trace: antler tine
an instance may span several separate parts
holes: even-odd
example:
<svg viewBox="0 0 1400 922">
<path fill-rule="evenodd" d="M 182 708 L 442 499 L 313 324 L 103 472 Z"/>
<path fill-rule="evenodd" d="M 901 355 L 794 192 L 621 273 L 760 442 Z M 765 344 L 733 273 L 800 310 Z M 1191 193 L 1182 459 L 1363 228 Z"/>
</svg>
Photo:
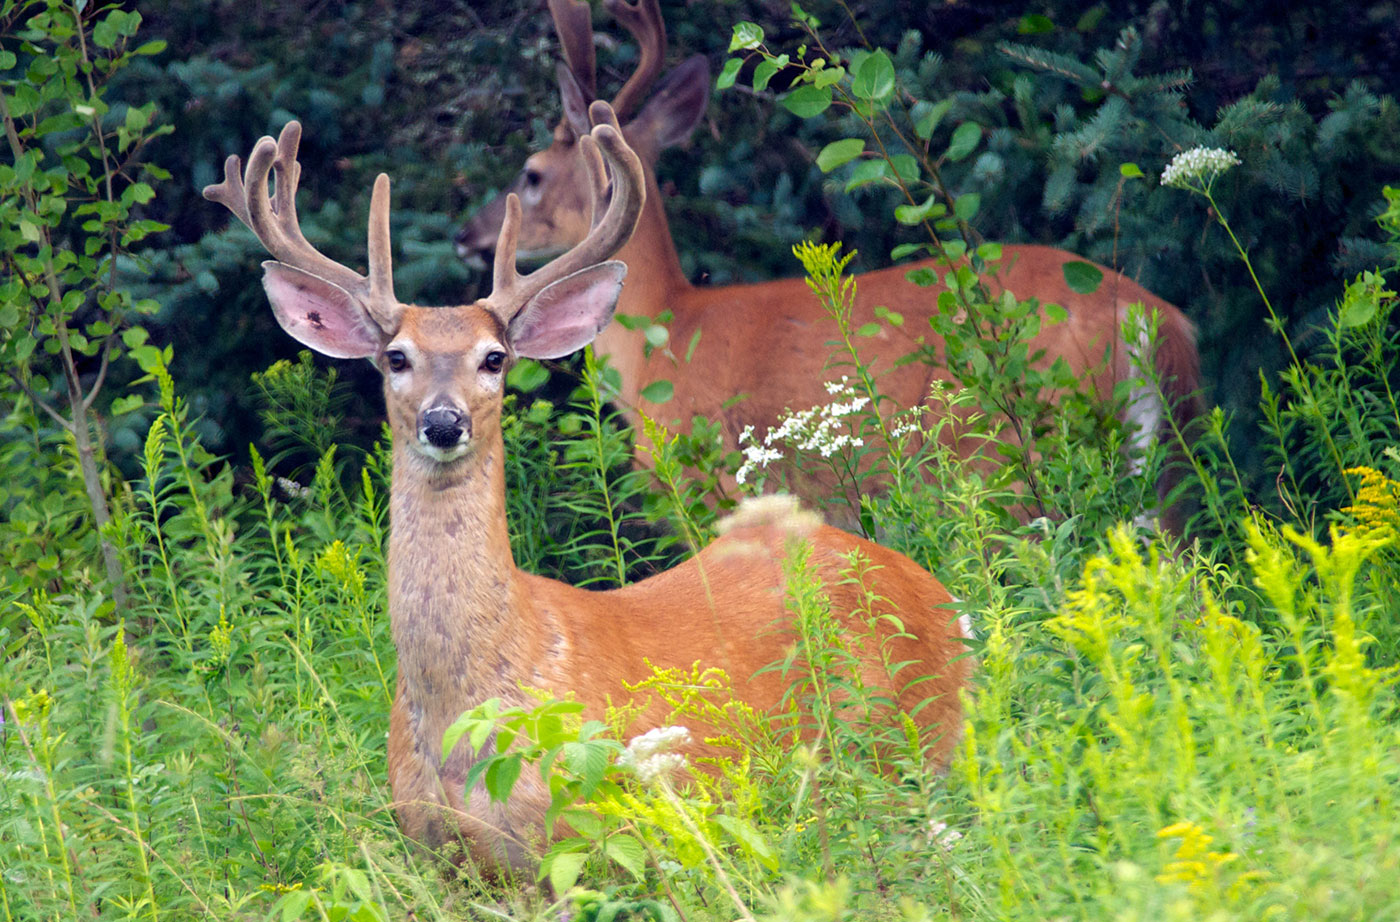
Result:
<svg viewBox="0 0 1400 922">
<path fill-rule="evenodd" d="M 225 162 L 225 181 L 202 190 L 205 198 L 222 204 L 252 230 L 269 254 L 277 261 L 340 287 L 360 302 L 385 331 L 396 328 L 397 300 L 393 297 L 390 252 L 388 178 L 381 174 L 374 188 L 369 225 L 370 274 L 368 278 L 318 252 L 302 235 L 296 213 L 295 197 L 301 168 L 296 159 L 301 133 L 301 124 L 293 120 L 285 126 L 278 140 L 263 136 L 255 145 L 241 180 L 238 175 L 239 158 L 231 155 Z M 270 197 L 268 184 L 273 169 L 277 171 L 276 193 Z"/>
<path fill-rule="evenodd" d="M 596 58 L 592 29 L 590 4 L 585 0 L 548 0 L 548 5 L 560 42 L 563 55 L 567 66 L 590 101 L 597 96 Z"/>
<path fill-rule="evenodd" d="M 490 308 L 506 323 L 533 296 L 551 284 L 578 271 L 606 260 L 625 244 L 632 234 L 645 200 L 645 181 L 641 161 L 622 136 L 615 116 L 606 102 L 596 102 L 589 108 L 595 127 L 579 141 L 591 179 L 595 217 L 587 237 L 567 252 L 534 272 L 521 277 L 515 270 L 515 256 L 521 211 L 519 200 L 512 194 L 506 198 L 506 215 L 497 243 L 493 277 L 493 292 L 487 300 Z M 603 156 L 608 160 L 613 177 L 611 198 L 601 219 L 596 218 L 597 209 L 607 197 L 607 184 Z"/>
<path fill-rule="evenodd" d="M 639 46 L 639 62 L 634 72 L 614 98 L 613 106 L 619 118 L 626 118 L 633 113 L 659 75 L 664 64 L 666 45 L 665 27 L 658 0 L 638 0 L 635 4 L 625 0 L 605 0 L 605 7 L 635 38 Z"/>
<path fill-rule="evenodd" d="M 201 192 L 205 199 L 224 205 L 246 226 L 251 229 L 251 223 L 248 213 L 242 178 L 242 167 L 241 158 L 237 155 L 228 155 L 224 165 L 224 179 L 221 183 L 207 186 Z"/>
</svg>

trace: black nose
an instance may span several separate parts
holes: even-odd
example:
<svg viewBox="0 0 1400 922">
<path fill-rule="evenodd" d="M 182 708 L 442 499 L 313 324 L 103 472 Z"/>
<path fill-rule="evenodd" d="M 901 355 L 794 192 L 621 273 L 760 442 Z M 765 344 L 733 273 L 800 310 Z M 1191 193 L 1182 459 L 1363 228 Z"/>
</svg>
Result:
<svg viewBox="0 0 1400 922">
<path fill-rule="evenodd" d="M 458 446 L 465 432 L 470 432 L 470 420 L 459 411 L 452 408 L 438 407 L 423 412 L 420 417 L 420 437 L 436 448 L 446 449 Z"/>
</svg>

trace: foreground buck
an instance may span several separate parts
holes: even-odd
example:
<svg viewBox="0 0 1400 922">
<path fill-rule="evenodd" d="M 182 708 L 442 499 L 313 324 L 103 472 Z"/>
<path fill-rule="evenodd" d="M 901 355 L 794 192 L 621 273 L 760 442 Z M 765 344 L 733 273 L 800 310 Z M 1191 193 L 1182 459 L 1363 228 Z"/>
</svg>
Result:
<svg viewBox="0 0 1400 922">
<path fill-rule="evenodd" d="M 399 659 L 388 745 L 389 775 L 400 823 L 408 835 L 434 846 L 460 839 L 471 858 L 488 869 L 529 863 L 549 796 L 536 774 L 525 773 L 507 804 L 493 804 L 481 789 L 463 790 L 473 753 L 460 744 L 443 764 L 443 732 L 463 712 L 494 696 L 514 706 L 532 702 L 523 687 L 575 694 L 596 717 L 607 700 L 626 701 L 623 682 L 645 679 L 653 666 L 689 669 L 696 663 L 726 669 L 738 696 L 761 709 L 778 705 L 786 685 L 778 671 L 762 668 L 784 659 L 793 640 L 784 601 L 783 549 L 797 530 L 811 543 L 811 561 L 829 591 L 832 612 L 895 616 L 904 630 L 875 637 L 861 654 L 865 681 L 886 689 L 891 683 L 881 663 L 903 663 L 898 700 L 928 732 L 934 764 L 946 763 L 960 725 L 959 692 L 969 669 L 946 591 L 928 573 L 904 556 L 826 526 L 787 524 L 751 514 L 694 559 L 651 579 L 611 592 L 590 592 L 517 570 L 507 532 L 501 417 L 504 375 L 517 357 L 556 358 L 586 345 L 611 317 L 627 269 L 609 257 L 626 243 L 644 203 L 643 167 L 620 134 L 605 103 L 593 111 L 596 126 L 577 140 L 595 210 L 610 202 L 574 248 L 524 278 L 514 270 L 520 205 L 508 198 L 490 297 L 465 306 L 430 308 L 401 304 L 392 294 L 388 178 L 378 176 L 370 205 L 368 277 L 330 260 L 309 245 L 299 230 L 294 203 L 300 127 L 291 121 L 277 142 L 265 137 L 256 144 L 242 178 L 237 156 L 226 161 L 224 182 L 204 190 L 251 228 L 276 261 L 264 262 L 264 285 L 280 325 L 298 341 L 328 356 L 372 359 L 381 370 L 393 445 L 388 585 L 391 628 Z M 864 587 L 842 579 L 856 553 L 874 565 Z M 666 719 L 659 707 L 643 715 L 643 724 Z M 606 156 L 613 183 L 609 191 L 599 150 Z M 277 172 L 275 198 L 268 194 L 269 173 Z M 695 726 L 699 740 L 714 728 Z"/>
<path fill-rule="evenodd" d="M 629 269 L 628 285 L 618 304 L 619 313 L 653 318 L 671 310 L 670 339 L 679 352 L 700 332 L 688 363 L 661 349 L 646 355 L 644 334 L 613 323 L 598 336 L 595 347 L 621 373 L 621 405 L 636 424 L 636 409 L 661 419 L 702 416 L 721 423 L 727 449 L 733 449 L 745 427 L 773 428 L 782 412 L 825 404 L 833 324 L 801 278 L 716 287 L 694 287 L 683 274 L 657 190 L 654 167 L 660 151 L 687 138 L 703 115 L 709 98 L 710 75 L 704 57 L 691 57 L 662 79 L 644 106 L 638 107 L 662 69 L 667 40 L 657 0 L 605 0 L 605 6 L 638 39 L 640 63 L 612 103 L 628 144 L 638 152 L 645 167 L 648 196 L 634 237 L 616 255 Z M 1044 350 L 1044 365 L 1062 356 L 1078 375 L 1088 371 L 1093 392 L 1108 397 L 1118 383 L 1136 377 L 1130 355 L 1144 345 L 1125 343 L 1121 333 L 1129 306 L 1142 303 L 1158 315 L 1155 367 L 1182 428 L 1198 413 L 1199 364 L 1191 324 L 1178 309 L 1115 271 L 1099 266 L 1105 276 L 1096 293 L 1085 295 L 1068 288 L 1063 267 L 1079 256 L 1045 246 L 1006 245 L 1000 273 L 986 280 L 993 296 L 1003 291 L 1064 306 L 1069 317 L 1057 326 L 1045 325 L 1031 343 L 1031 351 Z M 574 244 L 588 228 L 588 202 L 579 139 L 587 132 L 587 107 L 597 91 L 589 4 L 584 0 L 548 0 L 566 63 L 558 72 L 564 113 L 549 148 L 530 156 L 511 190 L 522 199 L 521 255 L 545 256 Z M 917 287 L 904 278 L 911 265 L 859 275 L 853 325 L 874 321 L 879 304 L 905 315 L 903 327 L 880 324 L 881 334 L 862 343 L 863 358 L 884 370 L 919 346 L 914 337 L 921 334 L 942 351 L 926 320 L 937 312 L 936 290 Z M 944 368 L 917 362 L 887 371 L 878 383 L 900 408 L 925 402 L 933 380 L 951 378 Z M 487 203 L 456 235 L 457 252 L 471 263 L 491 255 L 505 211 L 504 196 Z M 1174 442 L 1161 400 L 1151 388 L 1138 390 L 1128 405 L 1141 443 L 1157 437 Z M 674 383 L 673 401 L 657 408 L 641 398 L 641 389 L 657 378 Z M 829 482 L 797 482 L 798 494 L 815 499 L 829 494 Z M 1157 486 L 1164 497 L 1176 480 L 1173 466 Z"/>
</svg>

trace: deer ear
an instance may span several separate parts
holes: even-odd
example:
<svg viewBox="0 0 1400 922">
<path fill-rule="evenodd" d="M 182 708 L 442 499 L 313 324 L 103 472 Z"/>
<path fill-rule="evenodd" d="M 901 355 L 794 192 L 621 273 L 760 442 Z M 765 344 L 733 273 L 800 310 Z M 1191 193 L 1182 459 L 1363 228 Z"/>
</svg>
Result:
<svg viewBox="0 0 1400 922">
<path fill-rule="evenodd" d="M 276 261 L 265 261 L 263 283 L 279 324 L 293 338 L 316 351 L 334 358 L 362 358 L 374 356 L 385 342 L 385 334 L 351 295 L 339 286 L 311 274 Z"/>
<path fill-rule="evenodd" d="M 508 324 L 507 336 L 515 352 L 520 356 L 539 359 L 564 357 L 591 342 L 608 323 L 613 315 L 627 269 L 621 261 L 608 261 L 578 271 L 546 287 L 519 310 Z"/>
<path fill-rule="evenodd" d="M 559 63 L 556 70 L 560 89 L 563 117 L 577 139 L 589 133 L 591 127 L 588 115 L 588 108 L 591 101 L 570 70 L 565 64 Z"/>
<path fill-rule="evenodd" d="M 627 127 L 628 138 L 648 138 L 654 150 L 659 151 L 685 141 L 702 118 L 708 105 L 711 82 L 708 63 L 704 55 L 694 55 L 666 74 L 658 84 L 647 103 Z"/>
</svg>

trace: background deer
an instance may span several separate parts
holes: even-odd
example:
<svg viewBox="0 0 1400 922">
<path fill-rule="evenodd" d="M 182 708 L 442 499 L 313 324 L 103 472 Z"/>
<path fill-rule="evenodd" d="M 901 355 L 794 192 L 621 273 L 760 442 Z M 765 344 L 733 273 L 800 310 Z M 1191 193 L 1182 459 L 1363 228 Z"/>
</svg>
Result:
<svg viewBox="0 0 1400 922">
<path fill-rule="evenodd" d="M 693 560 L 645 581 L 610 592 L 590 592 L 520 571 L 513 562 L 507 532 L 501 416 L 504 374 L 517 357 L 556 358 L 582 347 L 610 320 L 627 268 L 607 259 L 625 243 L 644 205 L 644 171 L 605 103 L 593 104 L 594 127 L 574 139 L 595 212 L 609 194 L 600 147 L 612 171 L 611 201 L 598 219 L 585 218 L 581 241 L 555 260 L 523 278 L 514 271 L 521 207 L 515 196 L 506 197 L 490 296 L 469 305 L 433 309 L 401 304 L 393 296 L 389 232 L 389 181 L 380 174 L 370 204 L 368 277 L 320 255 L 301 235 L 295 211 L 300 125 L 291 121 L 277 140 L 260 139 L 241 179 L 237 156 L 227 158 L 223 183 L 203 190 L 252 229 L 275 260 L 264 263 L 264 285 L 280 325 L 298 341 L 328 356 L 372 359 L 384 376 L 384 397 L 393 437 L 388 586 L 391 629 L 399 659 L 388 745 L 389 777 L 400 822 L 407 835 L 434 846 L 461 837 L 470 857 L 488 870 L 529 863 L 549 797 L 537 775 L 525 773 L 508 804 L 492 804 L 481 789 L 463 790 L 474 754 L 462 744 L 442 763 L 442 733 L 461 713 L 491 697 L 527 705 L 522 686 L 576 694 L 597 717 L 607 699 L 627 700 L 622 683 L 646 678 L 651 664 L 688 669 L 695 663 L 725 668 L 739 697 L 760 708 L 776 705 L 785 690 L 781 675 L 760 668 L 782 660 L 793 639 L 784 625 L 784 544 L 797 531 L 811 543 L 813 563 L 831 594 L 832 612 L 856 612 L 872 590 L 877 611 L 897 615 L 906 630 L 862 653 L 867 680 L 890 685 L 879 656 L 914 664 L 897 700 L 937 737 L 931 758 L 946 763 L 960 726 L 959 692 L 970 671 L 946 592 L 933 577 L 902 555 L 823 525 L 805 528 L 750 515 Z M 867 587 L 846 585 L 840 577 L 854 551 L 876 566 Z M 655 707 L 640 722 L 658 722 L 665 715 Z M 277 173 L 275 199 L 266 191 L 271 170 Z M 694 726 L 698 740 L 712 728 Z"/>
<path fill-rule="evenodd" d="M 651 317 L 671 310 L 670 342 L 687 344 L 702 331 L 688 363 L 664 349 L 645 354 L 643 334 L 613 323 L 600 333 L 594 345 L 621 374 L 620 404 L 635 425 L 638 411 L 685 426 L 695 414 L 719 421 L 729 450 L 747 425 L 761 432 L 776 425 L 782 411 L 825 404 L 833 324 L 801 278 L 742 285 L 696 287 L 684 276 L 662 207 L 653 167 L 662 149 L 685 140 L 704 114 L 711 86 L 704 57 L 692 56 L 664 77 L 641 105 L 664 65 L 666 38 L 658 0 L 605 0 L 605 7 L 637 38 L 640 63 L 612 102 L 626 139 L 643 160 L 648 196 L 635 235 L 616 255 L 629 266 L 629 283 L 618 304 L 619 313 Z M 1119 273 L 1101 266 L 1105 279 L 1094 294 L 1078 294 L 1067 285 L 1062 267 L 1081 258 L 1066 251 L 1038 245 L 1005 245 L 1001 271 L 986 280 L 993 296 L 1004 290 L 1064 306 L 1069 316 L 1063 324 L 1043 326 L 1030 351 L 1043 350 L 1045 366 L 1062 356 L 1076 373 L 1090 372 L 1089 386 L 1106 400 L 1119 382 L 1135 378 L 1131 356 L 1145 344 L 1124 342 L 1121 332 L 1129 306 L 1141 303 L 1158 313 L 1158 340 L 1153 359 L 1178 425 L 1184 429 L 1199 412 L 1199 364 L 1192 325 L 1179 310 Z M 563 110 L 550 147 L 529 157 L 510 191 L 523 201 L 520 254 L 539 258 L 574 244 L 587 231 L 587 203 L 579 139 L 586 133 L 588 104 L 596 95 L 596 72 L 590 10 L 587 0 L 548 0 L 566 64 L 557 69 Z M 918 348 L 920 338 L 942 348 L 926 320 L 937 312 L 937 290 L 919 288 L 906 280 L 909 265 L 860 274 L 853 321 L 857 326 L 875 320 L 874 307 L 884 305 L 906 317 L 902 328 L 880 323 L 880 335 L 863 341 L 863 358 L 885 371 L 878 384 L 902 408 L 925 402 L 934 381 L 952 376 L 939 365 L 916 362 L 893 369 L 894 361 Z M 491 256 L 506 207 L 504 195 L 484 205 L 456 236 L 458 254 L 471 263 Z M 1127 405 L 1142 443 L 1158 437 L 1175 442 L 1156 390 L 1139 388 Z M 659 407 L 640 398 L 641 389 L 657 378 L 674 382 L 673 400 Z M 816 501 L 829 497 L 833 484 L 819 478 L 794 481 L 797 494 Z M 1179 477 L 1171 465 L 1157 485 L 1164 498 Z M 1180 531 L 1179 515 L 1168 509 L 1165 524 Z"/>
</svg>

